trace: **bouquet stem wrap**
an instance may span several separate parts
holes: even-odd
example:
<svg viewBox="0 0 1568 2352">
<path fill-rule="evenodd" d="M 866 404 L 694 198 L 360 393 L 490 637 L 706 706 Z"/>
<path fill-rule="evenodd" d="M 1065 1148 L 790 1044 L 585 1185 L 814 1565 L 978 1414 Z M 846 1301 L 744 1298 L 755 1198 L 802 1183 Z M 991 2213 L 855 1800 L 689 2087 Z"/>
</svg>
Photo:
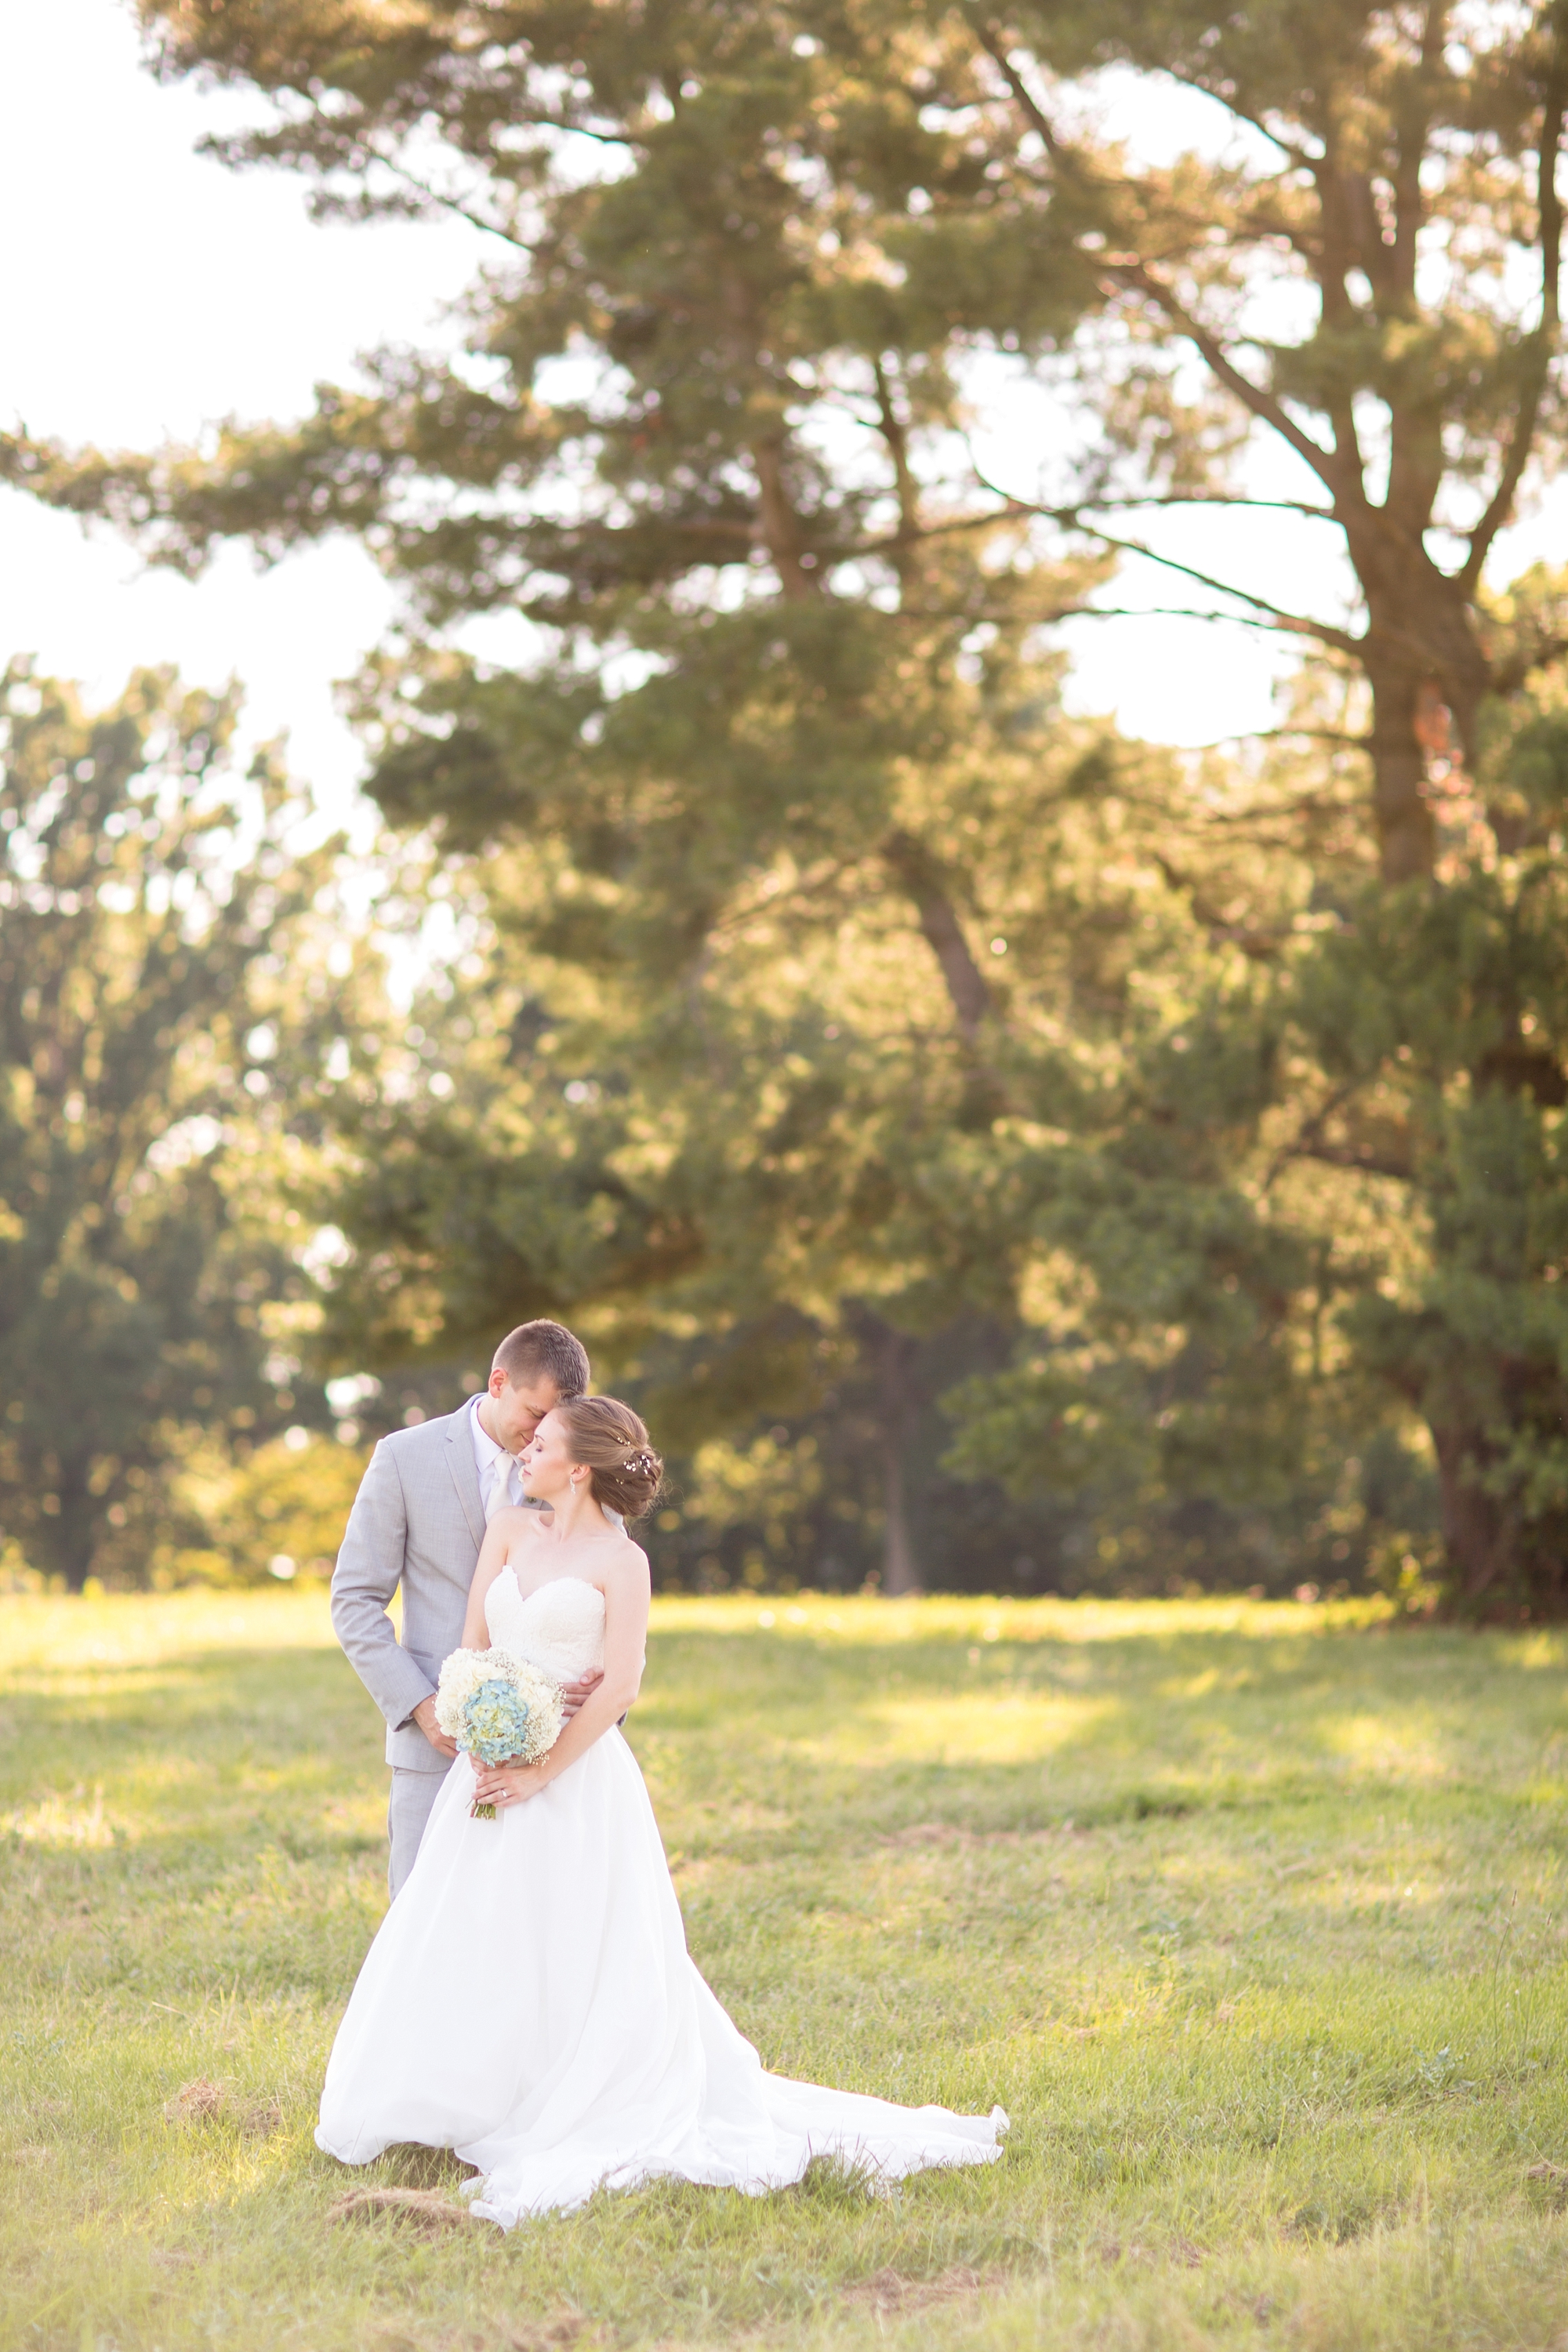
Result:
<svg viewBox="0 0 1568 2352">
<path fill-rule="evenodd" d="M 475 1651 L 459 1649 L 444 1661 L 438 1681 L 436 1709 L 438 1727 L 464 1751 L 485 1765 L 536 1761 L 549 1751 L 559 1736 L 564 1717 L 561 1686 L 534 1665 L 499 1649 Z M 495 1820 L 496 1807 L 475 1801 L 469 1807 L 470 1818 Z"/>
</svg>

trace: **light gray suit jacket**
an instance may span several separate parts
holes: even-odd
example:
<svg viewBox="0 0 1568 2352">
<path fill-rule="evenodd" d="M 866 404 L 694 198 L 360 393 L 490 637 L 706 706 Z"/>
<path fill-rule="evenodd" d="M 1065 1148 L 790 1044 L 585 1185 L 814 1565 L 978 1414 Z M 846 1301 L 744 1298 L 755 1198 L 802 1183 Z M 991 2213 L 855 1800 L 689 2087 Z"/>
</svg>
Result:
<svg viewBox="0 0 1568 2352">
<path fill-rule="evenodd" d="M 444 1771 L 448 1766 L 410 1718 L 414 1708 L 435 1691 L 441 1664 L 460 1644 L 468 1593 L 486 1526 L 468 1416 L 470 1399 L 455 1413 L 393 1433 L 377 1444 L 356 1496 L 331 1580 L 331 1618 L 343 1650 L 387 1721 L 387 1763 L 406 1769 Z M 399 1584 L 404 1591 L 401 1643 L 386 1612 Z"/>
</svg>

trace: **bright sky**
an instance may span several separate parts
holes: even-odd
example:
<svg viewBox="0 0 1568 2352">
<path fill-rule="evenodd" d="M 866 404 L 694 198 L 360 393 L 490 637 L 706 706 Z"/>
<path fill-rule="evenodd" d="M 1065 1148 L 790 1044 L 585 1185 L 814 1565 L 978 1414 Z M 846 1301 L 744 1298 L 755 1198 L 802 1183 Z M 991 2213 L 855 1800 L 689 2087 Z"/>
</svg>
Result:
<svg viewBox="0 0 1568 2352">
<path fill-rule="evenodd" d="M 237 95 L 158 86 L 141 66 L 137 37 L 121 0 L 11 0 L 0 33 L 0 215 L 6 225 L 6 299 L 0 316 L 0 420 L 102 446 L 149 446 L 224 415 L 288 418 L 309 406 L 314 382 L 351 374 L 355 353 L 383 341 L 426 341 L 479 263 L 484 238 L 463 224 L 318 227 L 308 219 L 302 186 L 287 175 L 232 174 L 194 152 L 202 133 L 241 119 Z M 332 688 L 386 629 L 394 601 L 367 556 L 339 541 L 259 574 L 245 551 L 229 547 L 197 583 L 142 569 L 126 544 L 0 489 L 0 656 L 25 650 L 107 699 L 137 663 L 174 662 L 190 679 L 215 686 L 235 672 L 246 682 L 250 734 L 289 733 L 293 762 L 335 822 L 355 816 L 359 751 L 333 706 Z M 1292 656 L 1244 630 L 1173 621 L 1070 623 L 1078 705 L 1116 711 L 1130 730 L 1167 741 L 1198 742 L 1270 723 L 1270 684 Z M 1242 559 L 1249 583 L 1288 604 L 1314 594 L 1330 610 L 1335 575 L 1332 534 L 1318 531 L 1322 551 L 1272 522 L 1199 521 L 1163 526 L 1160 544 L 1208 570 Z M 1021 399 L 1000 405 L 979 443 L 994 478 L 1027 493 L 1048 467 L 1039 405 Z M 1505 580 L 1540 555 L 1560 561 L 1568 519 L 1568 489 L 1500 547 L 1493 575 Z M 1146 569 L 1128 602 L 1183 601 Z"/>
<path fill-rule="evenodd" d="M 226 415 L 288 418 L 310 406 L 314 382 L 350 373 L 356 352 L 384 341 L 421 341 L 477 268 L 480 235 L 463 224 L 357 228 L 310 223 L 300 187 L 284 175 L 233 173 L 193 152 L 201 135 L 238 119 L 237 96 L 157 84 L 141 65 L 137 33 L 119 0 L 10 1 L 0 34 L 0 217 L 6 221 L 6 300 L 0 317 L 0 416 L 72 441 L 144 448 Z M 259 574 L 247 551 L 229 546 L 198 583 L 147 570 L 123 541 L 0 490 L 0 649 L 35 652 L 47 670 L 82 678 L 93 698 L 109 698 L 136 664 L 174 661 L 191 679 L 216 686 L 235 672 L 246 682 L 250 731 L 262 738 L 287 730 L 294 763 L 334 816 L 350 813 L 361 762 L 355 741 L 333 709 L 331 688 L 384 631 L 394 600 L 368 557 L 340 541 Z"/>
</svg>

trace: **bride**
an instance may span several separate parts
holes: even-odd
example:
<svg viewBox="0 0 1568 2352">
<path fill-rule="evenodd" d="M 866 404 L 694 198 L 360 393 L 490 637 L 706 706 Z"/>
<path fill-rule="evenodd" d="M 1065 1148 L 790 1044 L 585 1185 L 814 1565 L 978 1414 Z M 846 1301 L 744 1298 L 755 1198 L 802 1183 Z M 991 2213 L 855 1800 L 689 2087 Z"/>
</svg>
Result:
<svg viewBox="0 0 1568 2352">
<path fill-rule="evenodd" d="M 647 1558 L 605 1511 L 636 1519 L 657 1499 L 660 1466 L 640 1419 L 623 1403 L 603 1397 L 566 1401 L 547 1414 L 520 1462 L 523 1490 L 553 1513 L 504 1508 L 490 1521 L 474 1578 L 462 1641 L 467 1648 L 500 1645 L 563 1682 L 604 1676 L 540 1762 L 487 1768 L 462 1758 L 447 1774 L 416 1860 L 368 1954 L 330 2057 L 316 2142 L 346 2164 L 367 2164 L 393 2142 L 449 2147 L 481 2172 L 471 2210 L 509 2229 L 523 2216 L 580 2205 L 599 2187 L 626 2188 L 661 2174 L 759 2193 L 798 2180 L 814 2156 L 839 2154 L 889 2181 L 922 2168 L 994 2160 L 1006 2116 L 968 2117 L 795 2082 L 767 2073 L 693 1964 L 645 1782 L 617 1725 L 639 1690 L 650 1602 Z M 494 1821 L 469 1818 L 475 1798 L 495 1805 Z"/>
</svg>

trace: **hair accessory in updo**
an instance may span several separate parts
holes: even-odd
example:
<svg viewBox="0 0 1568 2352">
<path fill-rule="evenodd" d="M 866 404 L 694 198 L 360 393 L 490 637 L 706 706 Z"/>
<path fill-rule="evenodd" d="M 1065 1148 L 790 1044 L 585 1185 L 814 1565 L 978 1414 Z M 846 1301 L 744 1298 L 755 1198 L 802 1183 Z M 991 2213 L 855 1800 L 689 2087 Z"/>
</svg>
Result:
<svg viewBox="0 0 1568 2352">
<path fill-rule="evenodd" d="M 650 1447 L 647 1427 L 633 1409 L 617 1400 L 601 1396 L 564 1399 L 553 1411 L 563 1428 L 572 1458 L 590 1469 L 590 1492 L 602 1507 L 615 1511 L 624 1522 L 643 1517 L 657 1504 L 662 1483 L 660 1456 Z"/>
</svg>

